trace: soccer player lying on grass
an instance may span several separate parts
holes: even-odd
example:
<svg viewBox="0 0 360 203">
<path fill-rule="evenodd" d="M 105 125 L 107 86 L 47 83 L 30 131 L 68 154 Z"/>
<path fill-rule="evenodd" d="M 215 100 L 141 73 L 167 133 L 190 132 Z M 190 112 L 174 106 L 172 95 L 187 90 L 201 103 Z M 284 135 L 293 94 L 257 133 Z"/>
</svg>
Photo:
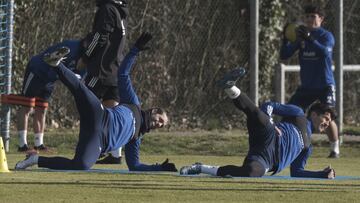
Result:
<svg viewBox="0 0 360 203">
<path fill-rule="evenodd" d="M 251 177 L 262 177 L 266 172 L 278 173 L 286 167 L 290 165 L 291 177 L 298 177 L 326 178 L 333 179 L 335 176 L 334 168 L 328 167 L 321 171 L 309 171 L 305 170 L 306 161 L 310 157 L 312 150 L 310 140 L 312 132 L 322 132 L 328 127 L 330 122 L 335 118 L 335 114 L 334 110 L 326 105 L 315 103 L 310 109 L 306 118 L 302 109 L 293 105 L 285 105 L 273 102 L 269 102 L 264 104 L 260 110 L 250 99 L 235 86 L 236 81 L 245 75 L 245 70 L 242 68 L 238 68 L 225 75 L 218 83 L 233 101 L 236 107 L 245 113 L 247 117 L 247 126 L 249 134 L 249 150 L 242 166 L 238 166 L 228 165 L 219 167 L 215 166 L 204 165 L 200 163 L 196 163 L 190 166 L 185 166 L 180 169 L 180 174 L 196 174 L 203 173 L 218 176 Z M 281 122 L 274 124 L 271 117 L 273 113 L 282 117 Z"/>
<path fill-rule="evenodd" d="M 143 33 L 136 42 L 135 45 L 126 56 L 123 61 L 118 70 L 118 83 L 120 99 L 120 104 L 112 108 L 104 108 L 98 98 L 82 83 L 77 79 L 75 75 L 64 66 L 61 62 L 70 50 L 65 47 L 47 55 L 44 59 L 48 64 L 52 65 L 58 74 L 60 79 L 71 92 L 73 94 L 80 117 L 80 127 L 79 140 L 76 149 L 74 158 L 70 159 L 63 157 L 45 157 L 33 152 L 28 154 L 25 160 L 21 161 L 16 164 L 15 169 L 24 169 L 37 163 L 38 167 L 63 170 L 86 170 L 91 168 L 95 163 L 101 153 L 105 153 L 113 150 L 125 145 L 126 161 L 130 171 L 177 171 L 175 165 L 166 160 L 161 164 L 147 165 L 139 162 L 139 154 L 141 137 L 152 129 L 160 128 L 168 124 L 168 118 L 166 112 L 159 108 L 154 108 L 146 110 L 141 110 L 139 100 L 133 88 L 131 80 L 129 75 L 138 53 L 143 50 L 147 49 L 146 44 L 153 37 L 148 33 Z"/>
</svg>

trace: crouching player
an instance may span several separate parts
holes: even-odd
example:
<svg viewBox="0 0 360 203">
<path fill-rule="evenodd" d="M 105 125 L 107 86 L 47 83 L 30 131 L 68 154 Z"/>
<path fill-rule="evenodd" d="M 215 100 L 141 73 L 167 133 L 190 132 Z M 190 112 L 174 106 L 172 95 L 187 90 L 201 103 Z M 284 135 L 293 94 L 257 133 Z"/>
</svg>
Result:
<svg viewBox="0 0 360 203">
<path fill-rule="evenodd" d="M 291 177 L 298 177 L 326 178 L 333 179 L 335 176 L 335 171 L 330 166 L 320 171 L 311 171 L 305 170 L 306 161 L 310 157 L 312 150 L 310 139 L 312 132 L 322 132 L 328 127 L 330 122 L 335 118 L 335 114 L 334 110 L 326 105 L 318 103 L 314 104 L 309 110 L 307 118 L 305 116 L 302 109 L 293 105 L 285 105 L 273 102 L 265 103 L 260 109 L 243 93 L 235 85 L 236 81 L 244 75 L 245 71 L 242 67 L 232 71 L 224 76 L 218 83 L 233 101 L 236 107 L 245 113 L 247 117 L 247 126 L 249 134 L 249 150 L 242 166 L 227 165 L 222 167 L 205 165 L 198 163 L 180 168 L 180 174 L 196 174 L 203 173 L 218 176 L 251 177 L 262 177 L 266 172 L 278 173 L 290 165 Z M 282 121 L 274 124 L 271 118 L 272 114 L 282 116 Z"/>
<path fill-rule="evenodd" d="M 71 170 L 86 170 L 92 167 L 101 153 L 105 153 L 113 150 L 125 145 L 126 161 L 130 171 L 177 171 L 175 165 L 166 160 L 161 164 L 146 165 L 139 161 L 139 154 L 141 137 L 152 129 L 160 128 L 168 124 L 168 118 L 166 112 L 160 108 L 153 108 L 146 110 L 141 110 L 139 100 L 133 88 L 129 75 L 132 67 L 139 52 L 146 49 L 146 44 L 153 37 L 148 33 L 143 33 L 136 42 L 134 47 L 130 51 L 124 59 L 118 70 L 118 83 L 120 99 L 121 103 L 113 108 L 104 108 L 99 100 L 86 86 L 76 79 L 76 76 L 60 62 L 67 55 L 69 50 L 65 47 L 44 57 L 44 61 L 52 65 L 58 74 L 60 79 L 71 92 L 73 94 L 80 117 L 80 127 L 79 140 L 76 149 L 74 158 L 70 159 L 63 157 L 49 157 L 39 156 L 35 153 L 29 153 L 26 159 L 17 163 L 14 169 L 23 169 L 36 164 L 40 167 L 52 169 Z"/>
</svg>

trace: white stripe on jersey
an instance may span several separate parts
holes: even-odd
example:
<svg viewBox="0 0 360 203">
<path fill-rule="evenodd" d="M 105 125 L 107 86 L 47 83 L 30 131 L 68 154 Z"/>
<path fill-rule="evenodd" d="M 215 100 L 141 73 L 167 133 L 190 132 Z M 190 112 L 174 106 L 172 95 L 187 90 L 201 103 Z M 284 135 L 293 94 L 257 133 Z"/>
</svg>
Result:
<svg viewBox="0 0 360 203">
<path fill-rule="evenodd" d="M 27 78 L 25 85 L 23 89 L 22 95 L 23 94 L 24 96 L 26 92 L 32 79 L 33 79 L 34 75 L 32 72 L 30 72 L 28 77 Z"/>
<path fill-rule="evenodd" d="M 98 80 L 98 78 L 96 77 L 94 77 L 89 81 L 88 86 L 90 87 L 94 87 L 96 84 Z"/>
<path fill-rule="evenodd" d="M 125 21 L 121 20 L 122 31 L 122 35 L 125 36 L 126 34 L 125 25 L 124 27 L 124 22 Z"/>
<path fill-rule="evenodd" d="M 89 56 L 90 56 L 96 46 L 98 42 L 98 40 L 100 36 L 101 35 L 97 32 L 96 32 L 93 38 L 93 40 L 89 46 L 87 52 L 86 50 L 86 55 Z"/>
</svg>

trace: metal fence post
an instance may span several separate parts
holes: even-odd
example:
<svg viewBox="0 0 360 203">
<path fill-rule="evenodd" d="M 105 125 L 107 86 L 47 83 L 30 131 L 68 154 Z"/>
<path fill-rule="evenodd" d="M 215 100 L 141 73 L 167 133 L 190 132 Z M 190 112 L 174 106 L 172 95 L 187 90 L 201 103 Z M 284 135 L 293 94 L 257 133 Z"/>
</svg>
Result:
<svg viewBox="0 0 360 203">
<path fill-rule="evenodd" d="M 6 40 L 5 49 L 6 47 L 5 56 L 5 66 L 3 85 L 4 90 L 3 88 L 5 94 L 10 94 L 11 92 L 11 88 L 12 66 L 12 51 L 13 37 L 14 9 L 14 0 L 10 0 L 7 4 L 6 29 Z M 10 128 L 10 109 L 9 105 L 2 105 L 1 108 L 2 113 L 1 134 L 3 137 L 6 152 L 7 151 L 9 151 Z"/>
<path fill-rule="evenodd" d="M 250 0 L 250 54 L 250 98 L 257 106 L 259 97 L 258 94 L 258 81 L 259 57 L 258 43 L 259 45 L 259 0 Z"/>
<path fill-rule="evenodd" d="M 335 46 L 335 66 L 336 66 L 335 70 L 336 92 L 336 108 L 338 113 L 338 117 L 337 122 L 340 135 L 341 134 L 343 130 L 343 0 L 337 0 L 336 12 L 336 20 L 335 18 L 336 26 L 335 37 L 336 41 Z"/>
<path fill-rule="evenodd" d="M 284 103 L 285 101 L 285 65 L 281 63 L 280 63 L 276 66 L 275 81 L 275 97 L 277 102 Z"/>
</svg>

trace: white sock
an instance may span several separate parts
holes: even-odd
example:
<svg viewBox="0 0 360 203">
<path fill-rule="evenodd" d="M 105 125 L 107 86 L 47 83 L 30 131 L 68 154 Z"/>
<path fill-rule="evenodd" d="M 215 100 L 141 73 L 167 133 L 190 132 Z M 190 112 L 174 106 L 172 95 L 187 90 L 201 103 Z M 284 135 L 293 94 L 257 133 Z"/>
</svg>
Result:
<svg viewBox="0 0 360 203">
<path fill-rule="evenodd" d="M 27 145 L 27 130 L 21 130 L 23 131 L 18 131 L 18 138 L 19 146 L 21 147 L 25 145 Z"/>
<path fill-rule="evenodd" d="M 334 142 L 330 142 L 330 150 L 333 151 L 338 154 L 340 153 L 340 149 L 339 147 L 340 143 L 339 140 L 338 140 Z"/>
<path fill-rule="evenodd" d="M 202 165 L 201 165 L 201 173 L 209 174 L 210 175 L 217 176 L 217 172 L 219 168 L 219 166 Z"/>
<path fill-rule="evenodd" d="M 38 164 L 38 161 L 39 155 L 33 155 L 35 156 L 31 156 L 31 162 L 34 164 Z"/>
<path fill-rule="evenodd" d="M 21 161 L 16 164 L 15 169 L 25 169 L 32 166 L 36 164 L 38 164 L 39 155 L 37 154 L 28 154 L 25 160 Z"/>
<path fill-rule="evenodd" d="M 44 133 L 35 133 L 34 138 L 34 142 L 35 146 L 39 146 L 43 144 L 43 139 Z"/>
<path fill-rule="evenodd" d="M 117 158 L 121 157 L 121 152 L 122 148 L 120 148 L 118 149 L 110 152 L 110 153 L 113 157 Z"/>
<path fill-rule="evenodd" d="M 241 93 L 241 91 L 238 87 L 234 86 L 230 87 L 232 88 L 228 88 L 224 89 L 224 90 L 229 97 L 229 98 L 234 99 L 238 97 Z"/>
</svg>

